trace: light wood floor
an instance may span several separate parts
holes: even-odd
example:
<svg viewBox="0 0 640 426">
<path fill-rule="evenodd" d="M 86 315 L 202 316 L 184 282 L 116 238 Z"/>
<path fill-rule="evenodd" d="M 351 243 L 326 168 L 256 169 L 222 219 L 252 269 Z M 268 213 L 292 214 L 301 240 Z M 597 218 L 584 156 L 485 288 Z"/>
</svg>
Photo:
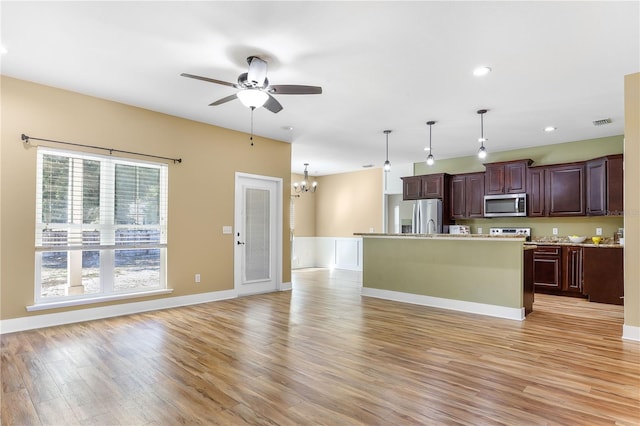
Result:
<svg viewBox="0 0 640 426">
<path fill-rule="evenodd" d="M 533 313 L 523 322 L 492 318 L 361 297 L 358 273 L 322 270 L 300 270 L 293 273 L 293 290 L 187 307 L 5 335 L 1 337 L 2 377 L 1 421 L 3 425 L 70 424 L 128 425 L 219 424 L 323 424 L 330 425 L 473 424 L 553 424 L 640 424 L 640 342 L 621 341 L 622 307 L 596 304 L 577 299 L 537 295 Z"/>
</svg>

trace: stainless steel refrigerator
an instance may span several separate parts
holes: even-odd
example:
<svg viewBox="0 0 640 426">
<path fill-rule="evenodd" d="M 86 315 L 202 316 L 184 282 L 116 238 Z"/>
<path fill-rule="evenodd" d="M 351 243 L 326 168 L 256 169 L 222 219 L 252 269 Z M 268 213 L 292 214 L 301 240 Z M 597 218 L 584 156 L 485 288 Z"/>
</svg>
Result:
<svg viewBox="0 0 640 426">
<path fill-rule="evenodd" d="M 428 199 L 424 200 L 416 200 L 413 207 L 412 229 L 412 233 L 425 234 L 438 234 L 442 233 L 442 200 L 438 199 Z"/>
</svg>

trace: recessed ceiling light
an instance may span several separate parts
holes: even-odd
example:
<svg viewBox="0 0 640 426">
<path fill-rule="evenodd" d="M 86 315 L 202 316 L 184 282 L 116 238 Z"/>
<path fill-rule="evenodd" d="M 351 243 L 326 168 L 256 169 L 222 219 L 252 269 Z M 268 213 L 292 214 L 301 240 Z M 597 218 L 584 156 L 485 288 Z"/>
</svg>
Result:
<svg viewBox="0 0 640 426">
<path fill-rule="evenodd" d="M 430 151 L 430 147 L 426 147 L 425 146 L 424 151 Z"/>
<path fill-rule="evenodd" d="M 478 76 L 482 76 L 486 75 L 491 72 L 491 68 L 487 66 L 482 66 L 475 68 L 473 72 L 473 75 Z"/>
<path fill-rule="evenodd" d="M 552 132 L 556 130 L 557 130 L 557 128 L 552 126 L 548 126 L 544 128 L 544 131 L 547 132 Z"/>
</svg>

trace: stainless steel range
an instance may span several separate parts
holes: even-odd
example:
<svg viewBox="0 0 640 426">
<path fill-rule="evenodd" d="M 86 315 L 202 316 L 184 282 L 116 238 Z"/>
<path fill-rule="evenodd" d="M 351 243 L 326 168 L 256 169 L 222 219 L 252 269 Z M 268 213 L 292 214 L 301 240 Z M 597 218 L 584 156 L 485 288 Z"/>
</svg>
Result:
<svg viewBox="0 0 640 426">
<path fill-rule="evenodd" d="M 527 241 L 530 241 L 531 237 L 531 228 L 519 228 L 505 227 L 503 228 L 490 228 L 490 235 L 495 236 L 500 236 L 498 235 L 507 236 L 525 236 Z"/>
</svg>

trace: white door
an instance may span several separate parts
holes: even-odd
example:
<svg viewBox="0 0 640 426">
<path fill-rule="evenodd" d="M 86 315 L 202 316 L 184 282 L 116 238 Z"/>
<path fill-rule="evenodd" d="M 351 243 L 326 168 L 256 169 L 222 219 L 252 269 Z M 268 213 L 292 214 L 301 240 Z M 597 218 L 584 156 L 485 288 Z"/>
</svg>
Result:
<svg viewBox="0 0 640 426">
<path fill-rule="evenodd" d="M 235 289 L 239 295 L 243 295 L 276 291 L 280 287 L 282 240 L 282 179 L 240 173 L 236 173 L 234 252 L 234 283 Z"/>
</svg>

